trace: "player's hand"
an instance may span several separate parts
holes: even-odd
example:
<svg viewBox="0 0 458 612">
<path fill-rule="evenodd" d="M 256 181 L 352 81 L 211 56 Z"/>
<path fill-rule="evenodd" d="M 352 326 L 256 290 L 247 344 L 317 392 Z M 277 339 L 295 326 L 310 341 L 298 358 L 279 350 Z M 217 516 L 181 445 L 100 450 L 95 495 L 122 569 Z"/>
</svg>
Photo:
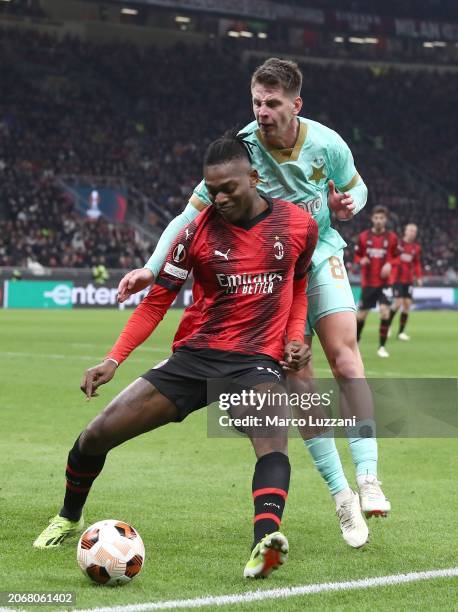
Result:
<svg viewBox="0 0 458 612">
<path fill-rule="evenodd" d="M 136 269 L 129 272 L 122 278 L 118 286 L 118 293 L 117 298 L 119 303 L 123 303 L 127 298 L 153 284 L 154 280 L 154 274 L 147 268 L 139 268 L 141 269 Z"/>
<path fill-rule="evenodd" d="M 115 362 L 111 360 L 106 360 L 101 363 L 91 368 L 87 369 L 83 376 L 80 386 L 81 391 L 86 395 L 87 400 L 97 396 L 96 390 L 99 386 L 108 382 L 112 379 L 115 373 L 117 366 Z"/>
<path fill-rule="evenodd" d="M 391 269 L 392 269 L 391 263 L 387 262 L 382 266 L 380 273 L 380 275 L 381 279 L 385 279 L 389 277 L 391 273 Z"/>
<path fill-rule="evenodd" d="M 356 206 L 352 196 L 348 193 L 340 193 L 336 191 L 335 185 L 333 180 L 328 180 L 328 207 L 336 216 L 341 221 L 347 221 L 353 217 Z"/>
<path fill-rule="evenodd" d="M 365 266 L 370 264 L 370 259 L 366 256 L 362 257 L 359 262 L 361 266 Z"/>
<path fill-rule="evenodd" d="M 299 341 L 292 341 L 287 343 L 284 354 L 284 360 L 279 362 L 284 371 L 298 371 L 307 365 L 311 358 L 311 351 L 309 346 Z"/>
</svg>

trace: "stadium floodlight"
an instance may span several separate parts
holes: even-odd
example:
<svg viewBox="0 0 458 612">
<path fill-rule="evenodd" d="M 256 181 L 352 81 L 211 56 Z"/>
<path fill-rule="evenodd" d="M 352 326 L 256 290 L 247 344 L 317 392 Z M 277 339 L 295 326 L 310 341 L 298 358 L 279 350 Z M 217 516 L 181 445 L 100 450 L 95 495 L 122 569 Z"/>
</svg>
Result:
<svg viewBox="0 0 458 612">
<path fill-rule="evenodd" d="M 227 35 L 231 37 L 236 37 L 237 39 L 240 35 L 239 32 L 233 30 L 229 30 L 227 33 Z"/>
<path fill-rule="evenodd" d="M 252 32 L 246 31 L 241 31 L 240 34 L 241 37 L 250 38 L 254 36 Z"/>
<path fill-rule="evenodd" d="M 257 37 L 262 39 L 266 39 L 268 38 L 268 34 L 264 32 L 258 32 Z"/>
<path fill-rule="evenodd" d="M 334 38 L 334 42 L 339 43 L 343 43 L 344 41 L 344 37 L 340 36 L 335 36 Z"/>
<path fill-rule="evenodd" d="M 175 17 L 175 22 L 185 24 L 187 24 L 191 22 L 191 18 L 186 16 L 178 15 L 176 16 Z"/>
<path fill-rule="evenodd" d="M 365 39 L 364 38 L 354 37 L 349 37 L 349 42 L 357 44 L 363 44 L 365 43 Z"/>
<path fill-rule="evenodd" d="M 365 43 L 370 44 L 377 44 L 379 41 L 379 39 L 374 37 L 367 37 L 364 39 Z"/>
<path fill-rule="evenodd" d="M 121 9 L 121 13 L 125 15 L 131 15 L 133 16 L 138 15 L 138 10 L 124 7 L 124 8 Z"/>
</svg>

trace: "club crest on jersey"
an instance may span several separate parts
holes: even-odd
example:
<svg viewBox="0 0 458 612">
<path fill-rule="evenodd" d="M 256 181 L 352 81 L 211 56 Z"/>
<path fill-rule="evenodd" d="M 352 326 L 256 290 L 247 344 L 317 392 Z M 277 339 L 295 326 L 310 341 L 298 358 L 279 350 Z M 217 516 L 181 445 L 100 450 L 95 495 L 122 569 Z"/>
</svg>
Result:
<svg viewBox="0 0 458 612">
<path fill-rule="evenodd" d="M 322 181 L 326 179 L 327 174 L 325 168 L 325 161 L 323 157 L 316 157 L 311 164 L 312 168 L 312 172 L 308 178 L 309 182 L 313 181 L 317 185 Z"/>
<path fill-rule="evenodd" d="M 175 248 L 172 255 L 172 258 L 175 263 L 181 263 L 186 257 L 186 250 L 183 244 L 179 243 Z"/>
<path fill-rule="evenodd" d="M 274 251 L 274 255 L 277 260 L 281 260 L 284 256 L 284 247 L 278 236 L 274 236 L 276 241 L 273 246 Z"/>
</svg>

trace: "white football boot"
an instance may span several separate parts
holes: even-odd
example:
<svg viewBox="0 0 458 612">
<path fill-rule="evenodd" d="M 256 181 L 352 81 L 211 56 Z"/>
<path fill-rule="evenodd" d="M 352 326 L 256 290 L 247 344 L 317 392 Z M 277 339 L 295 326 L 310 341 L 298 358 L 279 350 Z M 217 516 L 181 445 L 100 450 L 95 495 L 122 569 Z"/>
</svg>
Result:
<svg viewBox="0 0 458 612">
<path fill-rule="evenodd" d="M 389 501 L 385 496 L 380 486 L 381 484 L 374 475 L 366 475 L 368 476 L 358 477 L 359 494 L 361 503 L 361 508 L 367 518 L 374 516 L 379 516 L 386 517 L 391 510 L 391 505 Z"/>
<path fill-rule="evenodd" d="M 389 353 L 388 352 L 384 346 L 381 346 L 377 351 L 377 355 L 382 358 L 387 358 L 389 357 Z"/>
<path fill-rule="evenodd" d="M 366 523 L 362 515 L 359 497 L 355 492 L 351 491 L 351 495 L 336 506 L 336 513 L 339 519 L 342 535 L 347 544 L 354 548 L 360 548 L 368 541 L 369 535 L 369 531 Z"/>
<path fill-rule="evenodd" d="M 410 336 L 403 332 L 402 332 L 398 334 L 397 338 L 402 341 L 408 341 L 410 340 Z"/>
</svg>

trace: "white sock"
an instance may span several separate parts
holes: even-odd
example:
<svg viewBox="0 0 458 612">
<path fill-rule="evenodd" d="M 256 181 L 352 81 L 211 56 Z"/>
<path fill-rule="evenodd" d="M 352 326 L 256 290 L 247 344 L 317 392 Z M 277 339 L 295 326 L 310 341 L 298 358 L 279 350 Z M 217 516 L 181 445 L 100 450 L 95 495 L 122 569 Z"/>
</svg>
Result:
<svg viewBox="0 0 458 612">
<path fill-rule="evenodd" d="M 336 506 L 340 506 L 345 500 L 350 499 L 353 495 L 353 491 L 348 487 L 333 495 L 333 498 L 336 504 Z"/>
</svg>

